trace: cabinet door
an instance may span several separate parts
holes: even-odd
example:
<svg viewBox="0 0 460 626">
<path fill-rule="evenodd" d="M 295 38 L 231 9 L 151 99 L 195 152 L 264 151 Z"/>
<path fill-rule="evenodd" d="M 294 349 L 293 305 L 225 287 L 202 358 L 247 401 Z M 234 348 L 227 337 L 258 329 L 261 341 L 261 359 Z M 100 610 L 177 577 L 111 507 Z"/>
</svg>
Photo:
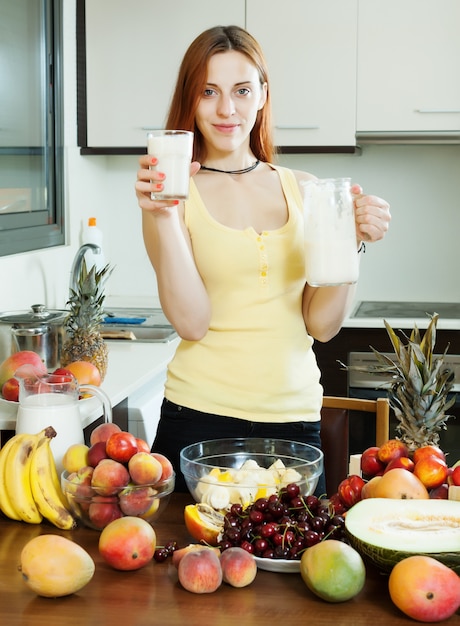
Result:
<svg viewBox="0 0 460 626">
<path fill-rule="evenodd" d="M 355 146 L 357 25 L 357 0 L 285 0 L 276 2 L 264 0 L 247 0 L 247 28 L 260 42 L 264 50 L 270 70 L 276 144 L 283 146 Z"/>
<path fill-rule="evenodd" d="M 411 132 L 450 131 L 460 131 L 460 0 L 359 0 L 358 40 L 358 76 L 357 131 Z"/>
<path fill-rule="evenodd" d="M 165 3 L 158 0 L 137 0 L 133 3 L 125 0 L 86 1 L 86 49 L 87 147 L 145 147 L 147 128 L 163 128 L 169 103 L 182 57 L 191 41 L 203 30 L 218 24 L 234 24 L 245 26 L 245 0 L 196 0 L 192 3 L 181 0 L 169 0 Z"/>
</svg>

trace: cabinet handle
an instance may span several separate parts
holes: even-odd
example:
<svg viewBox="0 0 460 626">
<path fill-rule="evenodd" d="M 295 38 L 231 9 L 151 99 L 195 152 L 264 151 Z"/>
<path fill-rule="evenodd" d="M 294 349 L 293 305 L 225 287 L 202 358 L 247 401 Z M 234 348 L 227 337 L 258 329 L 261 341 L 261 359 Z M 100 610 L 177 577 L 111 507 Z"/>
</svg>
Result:
<svg viewBox="0 0 460 626">
<path fill-rule="evenodd" d="M 435 114 L 452 113 L 456 114 L 460 113 L 460 109 L 415 109 L 415 113 L 416 112 L 423 114 Z"/>
<path fill-rule="evenodd" d="M 275 127 L 280 130 L 309 130 L 318 129 L 321 127 L 318 125 L 303 125 L 299 126 L 293 125 L 276 125 Z"/>
</svg>

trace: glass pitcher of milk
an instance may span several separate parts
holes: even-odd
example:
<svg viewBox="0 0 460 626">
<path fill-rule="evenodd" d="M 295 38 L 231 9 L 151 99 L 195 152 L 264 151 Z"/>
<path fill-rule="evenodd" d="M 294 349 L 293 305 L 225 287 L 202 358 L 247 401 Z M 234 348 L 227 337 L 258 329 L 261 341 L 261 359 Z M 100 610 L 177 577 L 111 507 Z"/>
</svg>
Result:
<svg viewBox="0 0 460 626">
<path fill-rule="evenodd" d="M 302 184 L 304 195 L 305 253 L 306 280 L 312 286 L 332 286 L 357 283 L 359 273 L 359 266 L 353 202 L 351 191 L 351 178 L 333 178 L 308 181 Z"/>
</svg>

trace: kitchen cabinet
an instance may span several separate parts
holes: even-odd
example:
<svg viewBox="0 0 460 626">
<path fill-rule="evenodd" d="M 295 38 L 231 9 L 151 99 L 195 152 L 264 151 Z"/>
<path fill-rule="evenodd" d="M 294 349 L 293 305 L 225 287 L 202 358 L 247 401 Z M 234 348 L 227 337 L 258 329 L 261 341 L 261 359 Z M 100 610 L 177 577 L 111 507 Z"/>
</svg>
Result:
<svg viewBox="0 0 460 626">
<path fill-rule="evenodd" d="M 145 146 L 147 129 L 163 127 L 167 110 L 181 59 L 192 39 L 206 28 L 219 24 L 236 24 L 247 28 L 261 43 L 268 60 L 272 83 L 276 144 L 285 146 L 355 146 L 357 0 L 328 0 L 320 3 L 309 0 L 285 0 L 281 11 L 276 0 L 234 0 L 231 4 L 220 0 L 198 0 L 185 11 L 183 0 L 171 0 L 167 5 L 149 0 L 139 0 L 133 5 L 122 0 L 101 0 L 94 2 L 77 1 L 79 28 L 79 112 L 78 129 L 79 145 L 92 151 L 124 151 Z"/>
<path fill-rule="evenodd" d="M 245 0 L 234 0 L 230 3 L 219 0 L 196 0 L 192 5 L 181 0 L 170 0 L 166 3 L 149 0 L 137 0 L 135 4 L 121 0 L 99 0 L 95 2 L 78 1 L 77 8 L 80 28 L 83 18 L 86 31 L 86 55 L 83 60 L 80 46 L 79 123 L 79 145 L 102 148 L 146 146 L 146 134 L 148 129 L 164 127 L 166 114 L 181 60 L 189 44 L 201 31 L 217 24 L 235 24 L 244 26 L 245 16 Z M 86 103 L 81 101 L 86 85 Z M 79 40 L 82 45 L 80 29 Z"/>
<path fill-rule="evenodd" d="M 460 134 L 460 38 L 458 32 L 460 21 L 460 2 L 455 0 L 359 0 L 358 37 L 358 60 L 357 129 L 359 137 L 377 133 L 442 134 Z"/>
<path fill-rule="evenodd" d="M 282 5 L 277 3 L 276 10 L 267 10 L 267 0 L 247 0 L 247 28 L 261 44 L 266 56 L 270 73 L 276 144 L 280 146 L 354 146 L 356 125 L 356 65 L 357 43 L 357 0 L 329 0 L 318 2 L 299 0 L 284 0 Z"/>
</svg>

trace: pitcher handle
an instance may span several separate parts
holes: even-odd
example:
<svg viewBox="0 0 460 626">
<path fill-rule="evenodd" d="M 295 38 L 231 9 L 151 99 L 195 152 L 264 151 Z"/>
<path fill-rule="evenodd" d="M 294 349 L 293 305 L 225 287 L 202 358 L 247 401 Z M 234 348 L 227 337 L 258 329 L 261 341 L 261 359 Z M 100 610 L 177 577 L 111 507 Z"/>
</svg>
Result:
<svg viewBox="0 0 460 626">
<path fill-rule="evenodd" d="M 110 400 L 107 394 L 100 388 L 96 386 L 87 384 L 88 385 L 80 385 L 79 389 L 81 393 L 86 392 L 93 396 L 97 397 L 101 401 L 103 408 L 103 414 L 105 423 L 112 422 L 112 409 Z"/>
</svg>

